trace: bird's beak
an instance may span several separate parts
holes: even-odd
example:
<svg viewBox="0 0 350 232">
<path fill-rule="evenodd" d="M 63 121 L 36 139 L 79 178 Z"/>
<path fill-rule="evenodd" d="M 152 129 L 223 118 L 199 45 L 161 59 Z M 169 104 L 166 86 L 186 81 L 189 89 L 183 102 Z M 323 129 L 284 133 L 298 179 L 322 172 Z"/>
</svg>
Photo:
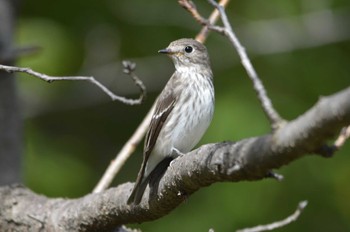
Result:
<svg viewBox="0 0 350 232">
<path fill-rule="evenodd" d="M 167 54 L 171 54 L 174 52 L 172 51 L 168 48 L 164 48 L 166 49 L 162 49 L 158 51 L 158 53 Z"/>
</svg>

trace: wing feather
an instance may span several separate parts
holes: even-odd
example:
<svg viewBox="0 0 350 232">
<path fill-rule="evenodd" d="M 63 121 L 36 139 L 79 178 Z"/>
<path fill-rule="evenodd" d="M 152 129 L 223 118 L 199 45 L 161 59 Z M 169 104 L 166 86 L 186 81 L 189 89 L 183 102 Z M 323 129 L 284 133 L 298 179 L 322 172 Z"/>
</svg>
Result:
<svg viewBox="0 0 350 232">
<path fill-rule="evenodd" d="M 132 192 L 128 200 L 128 204 L 133 203 L 138 205 L 141 200 L 142 196 L 149 181 L 149 177 L 144 175 L 147 162 L 152 151 L 153 150 L 160 132 L 164 124 L 175 105 L 176 101 L 176 97 L 175 97 L 172 89 L 169 89 L 161 94 L 158 99 L 156 105 L 155 111 L 152 117 L 149 128 L 147 132 L 145 140 L 144 147 L 143 161 L 137 178 Z"/>
</svg>

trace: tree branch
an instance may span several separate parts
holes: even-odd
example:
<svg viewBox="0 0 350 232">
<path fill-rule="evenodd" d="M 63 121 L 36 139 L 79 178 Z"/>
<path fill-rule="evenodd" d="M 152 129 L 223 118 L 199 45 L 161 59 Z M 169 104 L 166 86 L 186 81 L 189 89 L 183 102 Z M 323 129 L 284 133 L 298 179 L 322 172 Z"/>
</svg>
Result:
<svg viewBox="0 0 350 232">
<path fill-rule="evenodd" d="M 214 25 L 220 16 L 219 12 L 216 8 L 211 14 L 205 24 L 203 24 L 203 27 L 200 32 L 196 35 L 195 39 L 200 42 L 204 44 L 209 34 L 209 30 L 208 25 Z M 187 10 L 191 8 L 196 8 L 195 4 L 191 1 L 185 0 L 179 0 L 178 2 L 183 8 Z M 229 1 L 230 0 L 220 0 L 219 5 L 220 5 L 225 8 L 228 5 Z M 198 18 L 197 17 L 201 18 L 201 17 L 196 9 L 195 11 L 190 11 L 190 12 L 194 18 Z M 197 19 L 197 21 L 199 20 L 201 19 Z"/>
<path fill-rule="evenodd" d="M 18 72 L 25 73 L 32 76 L 36 77 L 49 83 L 56 81 L 87 81 L 95 85 L 99 88 L 113 100 L 111 101 L 119 101 L 125 104 L 130 105 L 134 105 L 141 104 L 143 100 L 146 95 L 146 89 L 142 81 L 136 76 L 134 72 L 136 65 L 128 61 L 123 61 L 124 68 L 124 72 L 130 75 L 133 80 L 138 87 L 141 91 L 140 97 L 137 99 L 130 99 L 120 96 L 116 95 L 107 88 L 93 77 L 91 76 L 51 76 L 41 73 L 35 71 L 29 68 L 25 68 L 12 66 L 0 65 L 0 69 L 10 73 Z"/>
<path fill-rule="evenodd" d="M 181 0 L 181 5 L 188 11 L 189 11 L 196 21 L 203 25 L 207 26 L 211 30 L 219 33 L 227 37 L 236 50 L 247 73 L 249 77 L 253 83 L 254 90 L 256 91 L 257 95 L 262 107 L 265 114 L 268 118 L 271 124 L 272 129 L 276 130 L 277 128 L 284 125 L 284 120 L 280 116 L 274 108 L 270 99 L 267 94 L 262 82 L 256 72 L 244 48 L 241 44 L 233 30 L 231 25 L 226 14 L 225 9 L 222 5 L 213 0 L 208 0 L 209 3 L 215 7 L 218 11 L 222 20 L 224 27 L 212 25 L 208 20 L 201 16 L 193 2 L 189 0 Z"/>
<path fill-rule="evenodd" d="M 204 145 L 193 151 L 174 160 L 156 187 L 146 190 L 144 198 L 140 205 L 130 206 L 125 204 L 133 186 L 133 183 L 126 183 L 102 192 L 88 195 L 78 199 L 50 199 L 33 193 L 29 190 L 18 186 L 9 186 L 0 188 L 0 221 L 1 229 L 7 229 L 16 224 L 17 231 L 25 231 L 32 226 L 37 226 L 44 230 L 63 231 L 105 231 L 123 224 L 149 221 L 162 217 L 174 209 L 190 195 L 201 188 L 219 182 L 236 182 L 244 180 L 259 180 L 265 178 L 269 170 L 278 168 L 306 155 L 320 151 L 324 144 L 345 126 L 350 124 L 350 87 L 331 96 L 321 98 L 318 103 L 305 113 L 272 133 L 257 137 L 248 138 L 235 142 L 226 142 Z"/>
<path fill-rule="evenodd" d="M 262 225 L 250 228 L 241 229 L 236 231 L 237 232 L 257 232 L 268 231 L 283 227 L 293 222 L 294 221 L 296 221 L 303 211 L 307 205 L 308 202 L 307 201 L 303 201 L 299 203 L 297 208 L 293 214 L 284 219 L 280 221 L 265 225 Z"/>
</svg>

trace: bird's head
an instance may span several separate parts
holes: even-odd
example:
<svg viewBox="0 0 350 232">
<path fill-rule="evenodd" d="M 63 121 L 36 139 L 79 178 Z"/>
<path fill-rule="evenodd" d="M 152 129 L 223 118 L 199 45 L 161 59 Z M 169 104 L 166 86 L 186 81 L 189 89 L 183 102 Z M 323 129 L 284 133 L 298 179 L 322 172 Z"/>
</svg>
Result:
<svg viewBox="0 0 350 232">
<path fill-rule="evenodd" d="M 157 51 L 160 53 L 166 54 L 170 56 L 174 63 L 176 69 L 203 65 L 205 66 L 209 65 L 209 58 L 206 47 L 198 41 L 192 39 L 188 39 L 184 38 L 186 39 L 181 39 L 171 42 L 167 48 Z"/>
</svg>

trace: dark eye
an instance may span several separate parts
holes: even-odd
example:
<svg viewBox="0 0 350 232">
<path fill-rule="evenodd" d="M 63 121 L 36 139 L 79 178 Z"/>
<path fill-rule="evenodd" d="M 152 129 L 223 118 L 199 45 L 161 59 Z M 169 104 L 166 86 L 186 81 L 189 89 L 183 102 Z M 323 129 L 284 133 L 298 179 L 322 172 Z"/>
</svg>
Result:
<svg viewBox="0 0 350 232">
<path fill-rule="evenodd" d="M 193 50 L 194 49 L 190 46 L 186 46 L 185 49 L 186 54 L 187 53 L 191 53 Z"/>
</svg>

